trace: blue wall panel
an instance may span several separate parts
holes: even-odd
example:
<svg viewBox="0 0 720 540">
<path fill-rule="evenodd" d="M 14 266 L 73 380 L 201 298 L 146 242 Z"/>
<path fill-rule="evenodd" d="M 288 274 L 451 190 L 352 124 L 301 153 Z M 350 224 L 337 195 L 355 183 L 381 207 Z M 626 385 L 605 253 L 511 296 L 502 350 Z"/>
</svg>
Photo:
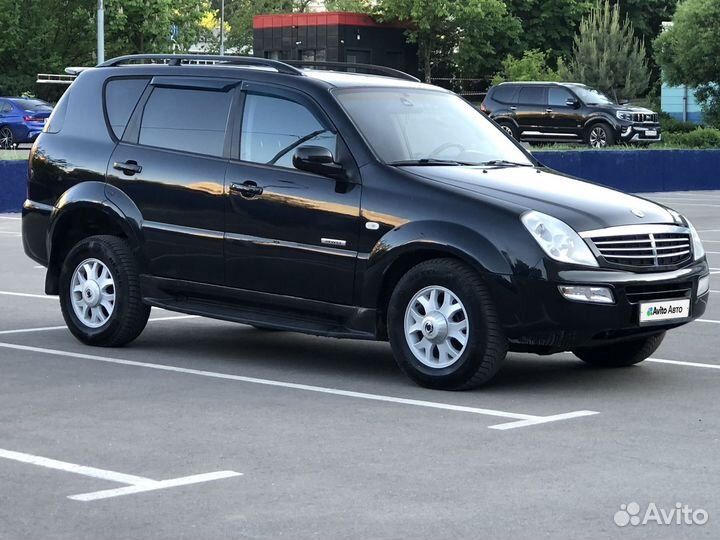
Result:
<svg viewBox="0 0 720 540">
<path fill-rule="evenodd" d="M 687 190 L 720 190 L 720 150 L 665 150 L 619 151 L 599 151 L 532 152 L 534 156 L 543 164 L 558 171 L 608 186 L 631 192 L 680 191 Z"/>
<path fill-rule="evenodd" d="M 26 197 L 26 192 L 28 168 L 27 161 L 0 161 L 0 212 L 20 212 L 24 201 Z"/>
</svg>

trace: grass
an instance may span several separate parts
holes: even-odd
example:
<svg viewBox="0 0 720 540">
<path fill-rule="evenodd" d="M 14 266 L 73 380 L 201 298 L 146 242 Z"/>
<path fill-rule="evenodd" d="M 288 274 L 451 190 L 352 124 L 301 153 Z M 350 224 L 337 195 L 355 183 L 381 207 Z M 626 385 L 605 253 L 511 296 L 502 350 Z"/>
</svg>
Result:
<svg viewBox="0 0 720 540">
<path fill-rule="evenodd" d="M 0 161 L 6 161 L 27 160 L 28 158 L 29 150 L 23 150 L 0 150 Z"/>
</svg>

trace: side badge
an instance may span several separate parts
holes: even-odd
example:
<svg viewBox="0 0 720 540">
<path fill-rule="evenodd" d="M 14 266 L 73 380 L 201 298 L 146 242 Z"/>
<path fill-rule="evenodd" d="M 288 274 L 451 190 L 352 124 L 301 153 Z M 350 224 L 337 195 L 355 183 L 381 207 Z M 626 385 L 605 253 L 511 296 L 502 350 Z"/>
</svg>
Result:
<svg viewBox="0 0 720 540">
<path fill-rule="evenodd" d="M 371 221 L 367 221 L 365 225 L 366 229 L 371 230 L 378 230 L 379 228 L 379 223 Z"/>
</svg>

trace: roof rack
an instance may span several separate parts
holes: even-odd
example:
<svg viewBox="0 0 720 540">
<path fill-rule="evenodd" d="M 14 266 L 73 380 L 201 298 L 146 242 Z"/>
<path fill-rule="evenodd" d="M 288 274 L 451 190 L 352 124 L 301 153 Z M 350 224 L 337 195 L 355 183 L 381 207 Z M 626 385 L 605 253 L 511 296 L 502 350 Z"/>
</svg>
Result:
<svg viewBox="0 0 720 540">
<path fill-rule="evenodd" d="M 36 78 L 36 83 L 41 84 L 59 84 L 70 85 L 74 81 L 76 77 L 70 74 L 49 74 L 39 73 Z"/>
<path fill-rule="evenodd" d="M 275 60 L 255 57 L 243 56 L 213 55 L 185 54 L 186 55 L 170 54 L 136 54 L 122 56 L 111 59 L 97 66 L 98 67 L 113 67 L 137 63 L 165 63 L 172 66 L 179 66 L 185 64 L 196 62 L 212 62 L 220 64 L 252 66 L 273 68 L 280 73 L 294 75 L 303 75 L 300 70 L 285 63 Z"/>
<path fill-rule="evenodd" d="M 399 70 L 384 66 L 368 64 L 358 63 L 315 61 L 288 60 L 284 62 L 290 66 L 305 67 L 332 68 L 336 69 L 341 68 L 347 70 L 352 70 L 364 72 L 371 74 L 377 74 L 415 82 L 421 82 L 418 78 Z"/>
</svg>

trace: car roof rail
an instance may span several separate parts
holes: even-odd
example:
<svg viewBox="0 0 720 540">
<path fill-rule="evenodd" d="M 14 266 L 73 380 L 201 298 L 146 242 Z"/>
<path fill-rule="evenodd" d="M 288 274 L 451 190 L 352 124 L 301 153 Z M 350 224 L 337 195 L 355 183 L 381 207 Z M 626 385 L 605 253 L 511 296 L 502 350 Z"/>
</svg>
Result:
<svg viewBox="0 0 720 540">
<path fill-rule="evenodd" d="M 274 68 L 278 73 L 293 75 L 302 75 L 302 71 L 281 61 L 256 57 L 246 56 L 214 55 L 190 54 L 135 54 L 133 55 L 126 55 L 110 59 L 98 65 L 97 67 L 113 67 L 143 63 L 164 63 L 173 66 L 178 66 L 193 62 L 212 62 L 218 64 Z"/>
<path fill-rule="evenodd" d="M 384 66 L 370 64 L 326 61 L 314 61 L 292 60 L 284 61 L 287 65 L 299 67 L 308 67 L 327 68 L 332 71 L 339 69 L 354 70 L 365 72 L 369 74 L 377 74 L 414 82 L 421 82 L 418 78 L 399 70 Z"/>
</svg>

